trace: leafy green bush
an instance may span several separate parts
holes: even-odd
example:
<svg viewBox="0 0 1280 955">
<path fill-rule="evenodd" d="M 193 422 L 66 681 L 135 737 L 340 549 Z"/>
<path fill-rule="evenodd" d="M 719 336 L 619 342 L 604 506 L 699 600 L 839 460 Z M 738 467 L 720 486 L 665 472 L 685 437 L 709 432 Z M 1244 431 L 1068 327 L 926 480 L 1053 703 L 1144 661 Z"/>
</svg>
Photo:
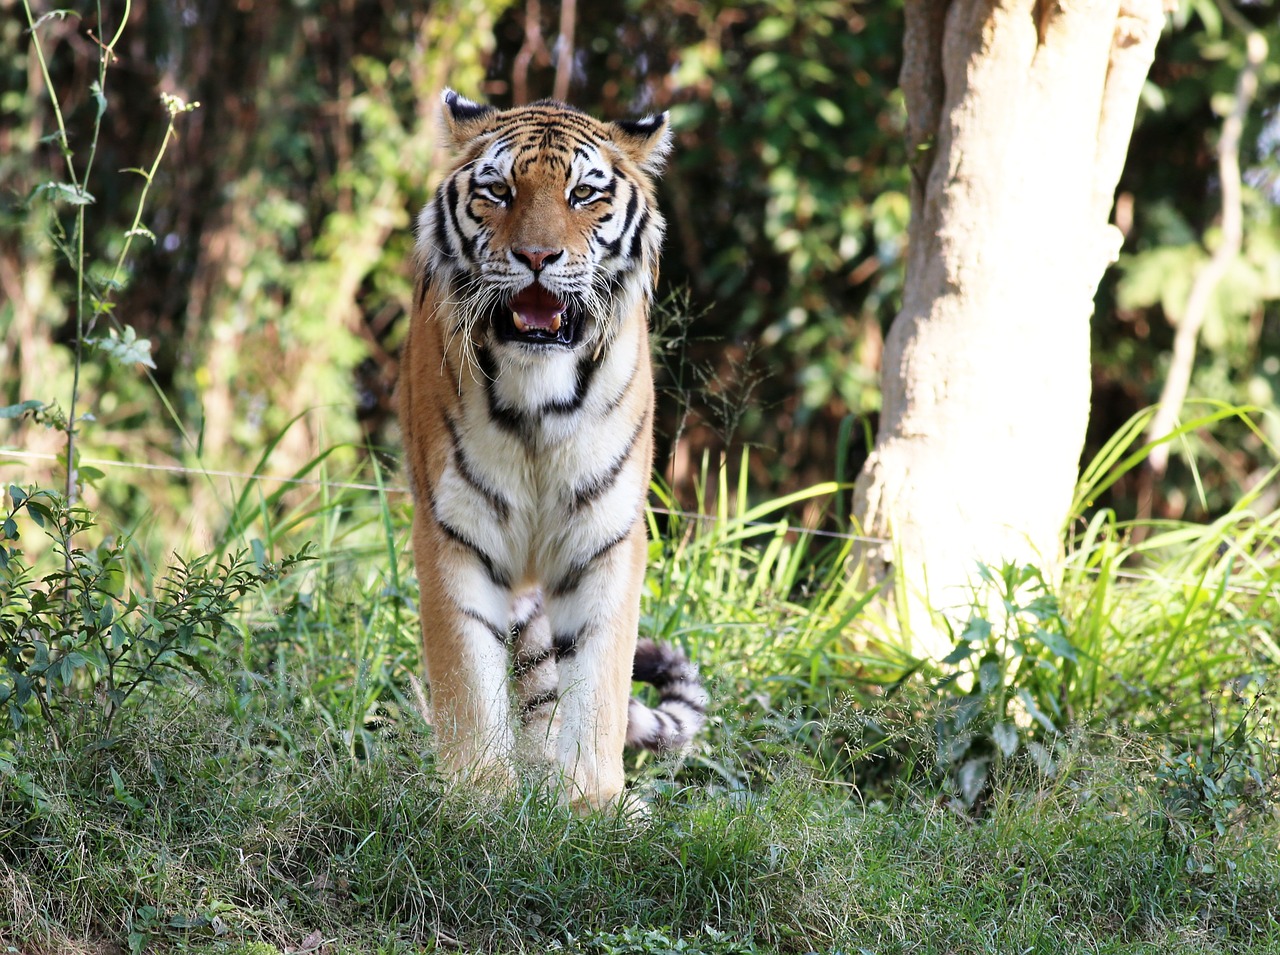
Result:
<svg viewBox="0 0 1280 955">
<path fill-rule="evenodd" d="M 240 554 L 217 563 L 207 556 L 186 562 L 179 557 L 149 594 L 127 587 L 127 538 L 110 537 L 93 547 L 83 543 L 96 524 L 87 510 L 69 505 L 61 494 L 45 489 L 8 488 L 11 505 L 0 527 L 0 702 L 8 718 L 0 727 L 0 744 L 36 723 L 61 751 L 73 736 L 87 734 L 92 746 L 106 745 L 119 711 L 171 677 L 207 676 L 202 650 L 231 626 L 242 597 L 309 558 L 304 550 L 277 563 L 257 563 Z M 18 519 L 23 514 L 51 540 L 58 564 L 36 578 L 39 558 L 28 560 Z"/>
<path fill-rule="evenodd" d="M 976 591 L 968 621 L 956 639 L 956 647 L 939 665 L 951 670 L 930 685 L 945 700 L 936 720 L 938 769 L 953 778 L 964 805 L 972 807 L 985 789 L 992 766 L 1025 752 L 1043 772 L 1051 771 L 1053 763 L 1051 752 L 1055 737 L 1065 729 L 1071 712 L 1069 696 L 1072 670 L 1079 663 L 1079 653 L 1067 637 L 1067 628 L 1057 598 L 1036 567 L 1005 564 L 997 572 L 984 565 L 979 568 L 979 579 L 987 586 Z"/>
<path fill-rule="evenodd" d="M 1280 806 L 1280 741 L 1268 721 L 1272 714 L 1266 692 L 1258 692 L 1240 720 L 1224 738 L 1211 738 L 1205 745 L 1172 753 L 1166 752 L 1157 774 L 1166 808 L 1166 832 L 1170 838 L 1208 852 L 1246 817 Z M 1214 864 L 1202 858 L 1194 864 L 1201 867 Z M 1193 853 L 1192 858 L 1204 857 L 1205 852 Z"/>
</svg>

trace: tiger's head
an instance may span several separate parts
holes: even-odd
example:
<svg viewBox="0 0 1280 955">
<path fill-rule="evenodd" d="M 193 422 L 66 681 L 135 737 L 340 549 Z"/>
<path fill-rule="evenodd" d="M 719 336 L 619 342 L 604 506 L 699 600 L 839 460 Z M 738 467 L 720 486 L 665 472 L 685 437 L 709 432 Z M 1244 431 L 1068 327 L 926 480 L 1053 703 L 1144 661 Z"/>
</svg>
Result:
<svg viewBox="0 0 1280 955">
<path fill-rule="evenodd" d="M 472 346 L 488 341 L 531 358 L 548 349 L 592 348 L 597 354 L 652 292 L 664 224 L 655 201 L 654 179 L 671 144 L 667 113 L 631 121 L 603 122 L 555 101 L 544 101 L 503 111 L 468 100 L 446 89 L 443 114 L 445 137 L 456 161 L 418 219 L 417 252 L 429 281 L 442 284 L 456 330 Z"/>
</svg>

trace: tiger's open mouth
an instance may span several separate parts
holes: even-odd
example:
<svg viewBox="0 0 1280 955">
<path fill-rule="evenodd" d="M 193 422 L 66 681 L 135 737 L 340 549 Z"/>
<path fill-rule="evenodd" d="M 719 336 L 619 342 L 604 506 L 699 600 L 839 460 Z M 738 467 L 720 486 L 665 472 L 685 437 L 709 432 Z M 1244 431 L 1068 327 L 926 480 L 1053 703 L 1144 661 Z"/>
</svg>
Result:
<svg viewBox="0 0 1280 955">
<path fill-rule="evenodd" d="M 543 286 L 535 282 L 518 293 L 506 303 L 497 307 L 492 314 L 493 325 L 500 340 L 536 345 L 550 345 L 571 346 L 577 342 L 583 324 L 581 312 L 573 306 L 558 299 Z"/>
</svg>

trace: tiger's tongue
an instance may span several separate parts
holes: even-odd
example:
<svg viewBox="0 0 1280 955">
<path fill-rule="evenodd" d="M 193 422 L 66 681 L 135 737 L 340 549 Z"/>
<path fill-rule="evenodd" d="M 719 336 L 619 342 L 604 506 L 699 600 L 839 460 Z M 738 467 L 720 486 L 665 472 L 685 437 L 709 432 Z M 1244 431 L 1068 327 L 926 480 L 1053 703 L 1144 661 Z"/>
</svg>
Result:
<svg viewBox="0 0 1280 955">
<path fill-rule="evenodd" d="M 530 328 L 554 332 L 559 330 L 565 305 L 557 299 L 543 286 L 534 284 L 523 290 L 510 300 L 508 306 L 512 311 L 517 330 L 522 332 Z"/>
</svg>

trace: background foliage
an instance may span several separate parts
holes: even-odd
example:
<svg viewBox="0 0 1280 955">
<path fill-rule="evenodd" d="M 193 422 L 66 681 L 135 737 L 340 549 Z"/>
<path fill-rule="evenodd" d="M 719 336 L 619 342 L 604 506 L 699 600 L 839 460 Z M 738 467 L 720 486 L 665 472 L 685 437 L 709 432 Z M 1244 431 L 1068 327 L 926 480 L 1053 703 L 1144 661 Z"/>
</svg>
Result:
<svg viewBox="0 0 1280 955">
<path fill-rule="evenodd" d="M 115 172 L 149 163 L 169 123 L 160 91 L 202 104 L 184 117 L 151 189 L 146 229 L 118 296 L 117 315 L 153 345 L 154 389 L 127 363 L 94 361 L 85 388 L 95 419 L 84 444 L 99 456 L 249 470 L 272 439 L 272 471 L 289 474 L 325 450 L 352 464 L 361 454 L 334 447 L 387 442 L 396 345 L 407 304 L 411 221 L 439 170 L 434 121 L 439 89 L 447 84 L 502 105 L 551 93 L 562 48 L 560 7 L 552 3 L 437 3 L 406 8 L 373 0 L 319 0 L 290 4 L 142 1 L 128 5 L 129 22 L 106 86 L 90 254 L 111 262 L 136 208 L 140 177 Z M 902 27 L 898 5 L 819 0 L 687 4 L 668 0 L 632 0 L 619 9 L 576 8 L 567 98 L 606 117 L 670 108 L 679 141 L 661 196 L 671 224 L 662 288 L 676 293 L 685 339 L 670 381 L 685 397 L 665 402 L 665 431 L 685 439 L 661 461 L 672 484 L 687 493 L 702 449 L 751 444 L 754 488 L 786 491 L 856 469 L 866 444 L 837 439 L 847 415 L 875 425 L 879 347 L 899 296 L 906 215 L 901 101 L 895 89 Z M 1128 236 L 1124 258 L 1100 291 L 1095 322 L 1095 409 L 1088 458 L 1122 422 L 1157 398 L 1176 317 L 1194 270 L 1214 244 L 1219 202 L 1212 149 L 1244 55 L 1242 31 L 1209 0 L 1196 0 L 1174 17 L 1158 50 L 1121 187 L 1117 220 Z M 0 401 L 47 400 L 67 391 L 70 271 L 46 237 L 47 219 L 66 219 L 72 208 L 39 190 L 62 171 L 48 106 L 21 16 L 4 16 L 0 109 Z M 1247 185 L 1246 248 L 1207 321 L 1191 393 L 1273 409 L 1280 380 L 1280 220 L 1277 214 L 1280 62 L 1267 62 L 1241 150 Z M 1260 436 L 1241 430 L 1191 443 L 1222 467 L 1203 489 L 1178 462 L 1157 496 L 1157 515 L 1217 514 L 1268 467 L 1260 440 L 1279 437 L 1269 417 Z M 73 142 L 86 142 L 97 104 L 90 89 L 99 19 L 94 7 L 40 27 Z M 225 517 L 206 488 L 141 475 L 98 491 L 103 503 L 127 515 L 157 507 L 214 536 Z M 1280 47 L 1274 1 L 1238 8 Z M 18 423 L 6 446 L 49 450 L 37 429 Z M 1136 489 L 1122 480 L 1105 499 L 1129 514 Z M 126 6 L 105 2 L 102 22 L 117 24 Z"/>
</svg>

